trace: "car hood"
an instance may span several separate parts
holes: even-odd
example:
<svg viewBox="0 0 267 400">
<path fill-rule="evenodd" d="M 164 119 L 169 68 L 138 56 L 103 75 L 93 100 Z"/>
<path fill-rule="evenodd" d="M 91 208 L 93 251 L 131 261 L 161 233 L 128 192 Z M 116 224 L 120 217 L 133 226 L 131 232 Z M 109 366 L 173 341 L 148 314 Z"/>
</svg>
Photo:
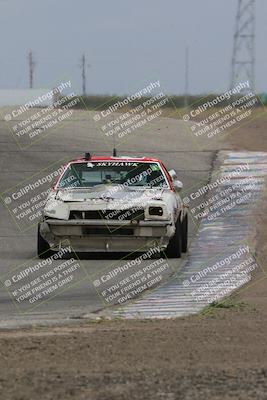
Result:
<svg viewBox="0 0 267 400">
<path fill-rule="evenodd" d="M 148 212 L 148 207 L 153 206 L 160 206 L 165 210 L 164 215 L 165 218 L 173 218 L 175 212 L 179 207 L 180 200 L 178 200 L 174 192 L 169 189 L 161 188 L 156 189 L 152 188 L 139 188 L 105 185 L 99 185 L 90 189 L 59 189 L 49 194 L 44 210 L 45 215 L 59 219 L 68 219 L 71 210 L 78 210 L 82 211 L 91 210 L 120 210 L 136 208 L 141 208 Z"/>
<path fill-rule="evenodd" d="M 108 202 L 117 201 L 124 202 L 142 200 L 148 199 L 159 200 L 163 200 L 164 192 L 171 190 L 167 189 L 163 189 L 145 188 L 143 189 L 117 186 L 103 185 L 98 185 L 93 188 L 87 189 L 61 190 L 57 190 L 56 198 L 62 201 L 67 202 L 88 202 L 92 201 L 93 203 L 100 202 Z"/>
</svg>

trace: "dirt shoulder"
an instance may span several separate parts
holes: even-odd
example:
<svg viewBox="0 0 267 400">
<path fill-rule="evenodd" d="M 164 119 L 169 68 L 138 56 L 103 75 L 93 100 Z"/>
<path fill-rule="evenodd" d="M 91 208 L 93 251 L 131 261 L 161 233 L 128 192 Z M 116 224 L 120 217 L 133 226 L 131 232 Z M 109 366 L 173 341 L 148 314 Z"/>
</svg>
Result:
<svg viewBox="0 0 267 400">
<path fill-rule="evenodd" d="M 84 322 L 81 326 L 58 328 L 37 328 L 26 331 L 0 332 L 0 358 L 1 374 L 0 381 L 1 393 L 4 399 L 95 399 L 99 400 L 142 399 L 266 399 L 267 385 L 267 279 L 262 279 L 245 288 L 230 299 L 225 308 L 211 309 L 205 314 L 174 320 L 154 321 L 144 322 L 140 321 Z M 267 118 L 262 116 L 235 133 L 228 140 L 233 149 L 242 149 L 260 151 L 267 151 Z M 263 209 L 259 216 L 257 255 L 261 261 L 262 268 L 266 270 L 267 242 L 267 214 Z"/>
<path fill-rule="evenodd" d="M 227 138 L 228 142 L 234 150 L 262 151 L 267 153 L 267 115 L 265 113 L 247 124 Z M 257 238 L 256 253 L 258 262 L 267 277 L 267 262 L 266 264 L 267 256 L 267 193 L 265 193 L 263 203 L 264 209 L 259 210 L 257 229 Z M 263 278 L 263 280 L 250 287 L 243 291 L 241 295 L 237 296 L 242 300 L 254 305 L 258 311 L 260 311 L 264 318 L 267 308 L 267 280 Z"/>
<path fill-rule="evenodd" d="M 1 391 L 6 399 L 154 399 L 219 399 L 223 398 L 248 399 L 264 399 L 267 388 L 266 376 L 267 372 L 266 341 L 266 325 L 260 312 L 249 307 L 242 310 L 237 307 L 229 310 L 223 310 L 207 316 L 198 316 L 171 321 L 137 322 L 104 322 L 84 325 L 78 328 L 67 328 L 44 330 L 1 335 Z"/>
</svg>

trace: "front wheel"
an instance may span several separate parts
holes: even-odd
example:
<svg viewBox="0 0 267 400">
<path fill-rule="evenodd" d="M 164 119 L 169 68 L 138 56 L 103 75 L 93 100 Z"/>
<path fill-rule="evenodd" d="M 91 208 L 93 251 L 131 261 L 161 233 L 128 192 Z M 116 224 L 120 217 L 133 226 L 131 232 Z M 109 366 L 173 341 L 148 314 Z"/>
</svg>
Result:
<svg viewBox="0 0 267 400">
<path fill-rule="evenodd" d="M 50 256 L 50 246 L 48 242 L 41 236 L 40 231 L 40 224 L 38 224 L 37 241 L 37 254 L 39 258 L 46 258 Z"/>
<path fill-rule="evenodd" d="M 181 226 L 181 244 L 182 252 L 186 253 L 188 248 L 188 216 L 187 213 L 183 220 Z"/>
<path fill-rule="evenodd" d="M 175 226 L 176 226 L 175 233 L 173 237 L 171 238 L 167 247 L 166 252 L 167 257 L 172 258 L 181 258 L 182 249 L 181 230 L 181 225 L 179 217 L 178 219 Z"/>
</svg>

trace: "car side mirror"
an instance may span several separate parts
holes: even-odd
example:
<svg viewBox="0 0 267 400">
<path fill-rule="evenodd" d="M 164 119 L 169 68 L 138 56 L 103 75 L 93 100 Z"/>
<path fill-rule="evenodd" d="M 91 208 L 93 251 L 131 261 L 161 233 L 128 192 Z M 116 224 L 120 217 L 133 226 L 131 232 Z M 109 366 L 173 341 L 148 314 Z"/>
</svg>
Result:
<svg viewBox="0 0 267 400">
<path fill-rule="evenodd" d="M 173 169 L 169 170 L 168 172 L 172 180 L 175 180 L 177 178 L 177 174 L 175 170 Z"/>
<path fill-rule="evenodd" d="M 179 191 L 182 190 L 183 186 L 183 183 L 181 181 L 177 180 L 173 180 L 172 184 L 175 191 Z"/>
</svg>

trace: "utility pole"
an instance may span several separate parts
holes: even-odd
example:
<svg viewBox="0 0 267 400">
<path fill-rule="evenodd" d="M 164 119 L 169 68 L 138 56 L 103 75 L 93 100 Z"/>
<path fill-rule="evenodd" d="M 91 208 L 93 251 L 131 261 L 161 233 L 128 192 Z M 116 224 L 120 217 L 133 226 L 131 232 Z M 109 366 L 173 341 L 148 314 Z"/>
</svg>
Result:
<svg viewBox="0 0 267 400">
<path fill-rule="evenodd" d="M 36 64 L 33 58 L 33 55 L 31 49 L 28 54 L 29 70 L 29 86 L 31 90 L 33 87 L 33 79 L 34 69 Z"/>
<path fill-rule="evenodd" d="M 185 56 L 185 83 L 184 100 L 184 106 L 185 108 L 188 107 L 188 99 L 189 81 L 189 51 L 188 47 L 186 47 Z"/>
<path fill-rule="evenodd" d="M 86 64 L 86 57 L 84 53 L 83 52 L 81 60 L 81 64 L 78 66 L 81 68 L 82 72 L 82 92 L 83 96 L 86 96 L 86 69 L 92 66 L 90 64 Z"/>
<path fill-rule="evenodd" d="M 81 69 L 82 67 L 82 91 L 84 97 L 86 94 L 86 58 L 84 53 L 82 56 L 81 63 L 82 61 Z"/>
<path fill-rule="evenodd" d="M 255 0 L 238 0 L 238 5 L 235 24 L 234 43 L 232 60 L 231 71 L 231 79 L 230 88 L 232 89 L 240 82 L 249 81 L 250 86 L 249 91 L 255 92 Z"/>
</svg>

